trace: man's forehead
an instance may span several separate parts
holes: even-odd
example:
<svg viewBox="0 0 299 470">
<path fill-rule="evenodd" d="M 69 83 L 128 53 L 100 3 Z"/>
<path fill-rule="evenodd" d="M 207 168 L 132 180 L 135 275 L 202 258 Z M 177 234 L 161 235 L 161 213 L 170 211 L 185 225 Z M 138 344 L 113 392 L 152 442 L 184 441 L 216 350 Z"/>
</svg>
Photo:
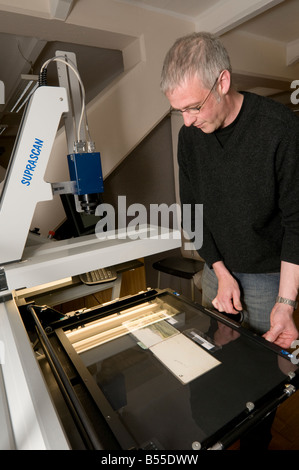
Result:
<svg viewBox="0 0 299 470">
<path fill-rule="evenodd" d="M 172 100 L 178 100 L 184 99 L 194 101 L 189 104 L 197 104 L 202 98 L 202 96 L 206 89 L 202 84 L 201 80 L 197 76 L 187 78 L 182 82 L 175 88 L 166 94 L 167 98 L 171 101 Z"/>
</svg>

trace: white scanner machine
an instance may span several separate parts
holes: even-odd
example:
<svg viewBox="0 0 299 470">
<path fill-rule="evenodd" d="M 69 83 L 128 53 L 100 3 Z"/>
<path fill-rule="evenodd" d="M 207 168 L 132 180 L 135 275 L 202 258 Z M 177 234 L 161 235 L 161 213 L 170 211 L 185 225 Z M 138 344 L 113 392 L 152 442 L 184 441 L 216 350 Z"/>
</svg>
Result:
<svg viewBox="0 0 299 470">
<path fill-rule="evenodd" d="M 0 449 L 69 449 L 69 444 L 61 425 L 38 365 L 25 329 L 17 306 L 28 293 L 33 297 L 35 292 L 48 292 L 61 286 L 72 290 L 72 278 L 80 274 L 103 267 L 115 265 L 180 246 L 180 233 L 175 231 L 170 237 L 162 236 L 160 227 L 144 227 L 145 236 L 139 238 L 121 235 L 99 239 L 95 234 L 53 242 L 39 243 L 32 242 L 26 245 L 29 238 L 32 219 L 37 202 L 51 200 L 54 193 L 65 192 L 74 194 L 77 205 L 85 188 L 79 188 L 83 180 L 94 185 L 90 191 L 91 195 L 101 192 L 103 183 L 99 155 L 95 150 L 91 141 L 86 142 L 84 129 L 85 115 L 83 87 L 76 69 L 76 57 L 71 53 L 58 51 L 55 57 L 47 63 L 40 75 L 44 77 L 46 68 L 51 61 L 55 61 L 59 69 L 60 87 L 54 87 L 41 84 L 30 98 L 23 116 L 4 182 L 0 203 L 0 417 Z M 58 128 L 62 117 L 64 117 L 68 144 L 70 152 L 70 175 L 75 174 L 74 180 L 55 184 L 46 183 L 44 176 Z M 89 294 L 88 286 L 75 286 L 70 298 Z M 87 209 L 95 202 L 83 193 L 83 203 Z M 77 169 L 82 173 L 75 181 Z M 85 173 L 90 164 L 92 169 Z"/>
</svg>

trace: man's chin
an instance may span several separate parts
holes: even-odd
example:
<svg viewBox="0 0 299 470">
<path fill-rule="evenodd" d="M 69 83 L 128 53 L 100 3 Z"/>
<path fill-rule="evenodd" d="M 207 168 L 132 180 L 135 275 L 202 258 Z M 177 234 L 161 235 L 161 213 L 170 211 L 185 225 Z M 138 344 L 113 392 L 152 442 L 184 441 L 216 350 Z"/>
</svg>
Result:
<svg viewBox="0 0 299 470">
<path fill-rule="evenodd" d="M 197 125 L 196 124 L 194 125 L 193 126 L 199 129 L 203 132 L 208 134 L 214 132 L 214 129 L 212 127 L 205 123 Z"/>
</svg>

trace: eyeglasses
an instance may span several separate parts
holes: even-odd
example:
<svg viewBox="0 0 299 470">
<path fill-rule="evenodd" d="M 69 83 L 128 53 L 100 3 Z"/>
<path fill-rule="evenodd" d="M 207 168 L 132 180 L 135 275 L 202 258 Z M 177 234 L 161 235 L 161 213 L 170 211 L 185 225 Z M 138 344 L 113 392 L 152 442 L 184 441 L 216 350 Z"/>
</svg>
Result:
<svg viewBox="0 0 299 470">
<path fill-rule="evenodd" d="M 182 114 L 185 113 L 187 113 L 191 115 L 194 115 L 200 112 L 200 111 L 208 99 L 212 92 L 218 80 L 219 76 L 218 76 L 215 81 L 213 85 L 208 94 L 202 103 L 202 104 L 195 106 L 190 107 L 183 109 L 179 109 L 171 108 L 170 112 L 178 112 Z"/>
</svg>

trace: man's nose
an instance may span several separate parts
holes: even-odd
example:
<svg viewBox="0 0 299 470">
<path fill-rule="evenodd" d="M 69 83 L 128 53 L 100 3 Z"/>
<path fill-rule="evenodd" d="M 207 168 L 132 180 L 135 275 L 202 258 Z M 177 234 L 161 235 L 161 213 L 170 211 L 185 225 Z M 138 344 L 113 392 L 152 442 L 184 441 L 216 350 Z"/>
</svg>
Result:
<svg viewBox="0 0 299 470">
<path fill-rule="evenodd" d="M 196 116 L 191 114 L 187 111 L 185 111 L 181 114 L 183 115 L 184 124 L 188 127 L 192 125 L 196 120 Z"/>
</svg>

